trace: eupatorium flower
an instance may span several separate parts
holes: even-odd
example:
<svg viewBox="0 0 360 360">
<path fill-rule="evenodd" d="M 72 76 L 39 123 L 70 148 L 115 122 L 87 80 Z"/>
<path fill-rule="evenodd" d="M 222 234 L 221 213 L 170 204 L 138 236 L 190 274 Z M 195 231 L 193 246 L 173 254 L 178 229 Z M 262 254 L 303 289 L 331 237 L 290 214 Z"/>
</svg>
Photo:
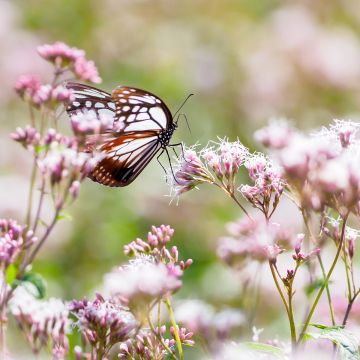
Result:
<svg viewBox="0 0 360 360">
<path fill-rule="evenodd" d="M 120 299 L 125 303 L 129 304 L 130 308 L 141 306 L 150 303 L 151 300 L 161 297 L 180 288 L 181 284 L 181 279 L 182 272 L 180 267 L 169 267 L 162 263 L 156 263 L 152 256 L 143 256 L 134 258 L 136 259 L 128 265 L 121 266 L 105 276 L 105 287 L 112 296 Z"/>
<path fill-rule="evenodd" d="M 152 226 L 146 241 L 139 238 L 124 246 L 124 254 L 128 256 L 137 256 L 136 260 L 130 260 L 130 263 L 137 262 L 141 259 L 148 259 L 148 257 L 142 255 L 151 255 L 156 263 L 164 263 L 168 265 L 178 266 L 182 270 L 187 269 L 192 263 L 192 259 L 188 259 L 185 261 L 179 261 L 179 254 L 176 246 L 172 246 L 170 250 L 166 246 L 170 241 L 175 231 L 168 225 L 162 225 L 159 227 Z"/>
<path fill-rule="evenodd" d="M 177 305 L 175 315 L 178 321 L 186 326 L 190 331 L 194 332 L 197 336 L 201 336 L 209 345 L 213 345 L 215 347 L 218 345 L 217 340 L 222 340 L 228 337 L 234 329 L 238 328 L 243 325 L 245 320 L 244 315 L 241 311 L 234 309 L 227 308 L 217 312 L 215 310 L 212 306 L 200 300 L 194 299 L 183 301 Z"/>
<path fill-rule="evenodd" d="M 231 229 L 238 229 L 238 233 L 232 232 L 232 236 L 220 238 L 217 252 L 220 258 L 230 265 L 237 266 L 242 266 L 247 260 L 251 259 L 259 261 L 270 261 L 275 263 L 278 255 L 284 251 L 284 246 L 289 247 L 293 239 L 291 232 L 277 224 L 273 223 L 268 224 L 263 221 L 245 218 L 240 220 L 240 226 L 231 225 Z"/>
<path fill-rule="evenodd" d="M 17 80 L 15 84 L 15 91 L 23 98 L 27 100 L 32 98 L 37 92 L 40 88 L 41 86 L 41 82 L 39 78 L 35 75 L 21 75 Z"/>
<path fill-rule="evenodd" d="M 44 347 L 51 346 L 54 359 L 64 359 L 68 351 L 69 347 L 67 336 L 70 330 L 70 326 L 71 322 L 68 317 L 69 313 L 66 304 L 62 301 L 58 299 L 52 298 L 48 300 L 39 300 L 35 298 L 23 287 L 18 287 L 15 291 L 10 303 L 10 310 L 18 324 L 24 333 L 32 348 L 32 351 L 36 354 Z"/>
<path fill-rule="evenodd" d="M 270 218 L 277 206 L 285 186 L 285 182 L 279 171 L 270 160 L 270 159 L 261 153 L 256 153 L 249 155 L 244 165 L 248 172 L 249 177 L 252 182 L 252 185 L 240 185 L 239 190 L 244 197 L 256 208 L 257 208 L 265 214 L 266 218 Z"/>
<path fill-rule="evenodd" d="M 197 154 L 194 148 L 185 148 L 184 153 L 181 157 L 177 159 L 177 163 L 175 166 L 175 179 L 168 178 L 172 181 L 172 191 L 175 195 L 179 195 L 192 189 L 203 183 L 212 183 L 221 182 L 217 185 L 223 186 L 226 191 L 233 192 L 235 188 L 235 176 L 246 159 L 249 153 L 247 148 L 242 145 L 239 141 L 230 142 L 225 139 L 220 139 L 219 142 L 211 142 Z"/>
<path fill-rule="evenodd" d="M 49 61 L 54 63 L 57 67 L 61 68 L 65 68 L 67 67 L 74 72 L 75 76 L 80 80 L 89 81 L 96 83 L 100 83 L 101 79 L 98 74 L 98 71 L 96 67 L 94 62 L 86 59 L 84 50 L 79 49 L 74 47 L 70 47 L 62 42 L 57 42 L 53 44 L 46 44 L 38 47 L 38 52 L 40 56 Z"/>
<path fill-rule="evenodd" d="M 0 219 L 0 269 L 4 271 L 8 268 L 7 267 L 15 261 L 22 249 L 24 249 L 32 245 L 37 239 L 31 230 L 27 231 L 24 237 L 24 227 L 19 225 L 15 220 L 9 219 Z"/>
<path fill-rule="evenodd" d="M 128 340 L 120 345 L 119 358 L 123 360 L 141 359 L 146 360 L 164 360 L 168 357 L 168 353 L 161 342 L 159 340 L 160 336 L 162 339 L 164 344 L 175 353 L 174 345 L 177 342 L 173 339 L 164 338 L 166 330 L 166 326 L 162 326 L 156 329 L 158 336 L 149 330 L 144 329 L 139 332 L 135 338 Z"/>
<path fill-rule="evenodd" d="M 284 175 L 292 189 L 300 199 L 302 206 L 320 210 L 327 206 L 341 212 L 347 209 L 357 214 L 359 213 L 360 192 L 360 176 L 356 165 L 360 159 L 359 124 L 349 121 L 335 120 L 333 124 L 309 136 L 293 131 L 286 141 L 282 142 L 282 146 L 274 146 L 270 139 L 266 139 L 265 143 L 272 148 Z M 269 127 L 264 129 L 262 133 L 270 133 Z M 257 136 L 264 143 L 264 138 Z"/>
<path fill-rule="evenodd" d="M 77 319 L 75 325 L 82 333 L 89 343 L 95 346 L 99 343 L 104 342 L 103 346 L 105 352 L 109 350 L 115 344 L 126 340 L 133 334 L 135 329 L 138 325 L 133 315 L 119 303 L 112 299 L 105 299 L 98 293 L 94 301 L 90 301 L 85 298 L 81 301 L 73 300 L 69 306 L 69 310 L 74 314 Z"/>
<path fill-rule="evenodd" d="M 101 114 L 97 115 L 95 111 L 91 110 L 86 113 L 80 112 L 77 114 L 71 116 L 71 123 L 72 129 L 75 135 L 87 135 L 92 134 L 96 135 L 102 133 L 106 130 L 111 128 L 113 121 L 113 117 L 109 116 L 105 114 Z"/>
</svg>

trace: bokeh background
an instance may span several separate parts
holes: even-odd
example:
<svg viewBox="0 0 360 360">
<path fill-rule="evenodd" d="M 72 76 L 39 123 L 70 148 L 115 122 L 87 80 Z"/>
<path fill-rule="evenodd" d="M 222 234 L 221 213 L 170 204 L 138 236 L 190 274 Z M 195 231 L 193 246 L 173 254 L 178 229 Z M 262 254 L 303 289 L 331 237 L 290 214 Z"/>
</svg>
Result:
<svg viewBox="0 0 360 360">
<path fill-rule="evenodd" d="M 238 138 L 252 150 L 259 149 L 253 140 L 253 132 L 274 117 L 288 117 L 298 127 L 309 130 L 328 123 L 334 118 L 358 119 L 360 106 L 360 7 L 357 0 L 294 0 L 290 1 L 270 0 L 164 0 L 160 1 L 138 0 L 0 0 L 0 129 L 0 216 L 23 219 L 31 157 L 9 139 L 8 133 L 28 122 L 27 108 L 14 94 L 13 85 L 19 74 L 38 73 L 45 81 L 51 77 L 51 67 L 37 56 L 36 45 L 61 41 L 86 50 L 88 58 L 95 60 L 104 82 L 99 86 L 108 92 L 120 83 L 146 89 L 160 96 L 174 112 L 189 93 L 195 94 L 184 107 L 191 129 L 190 134 L 184 121 L 172 139 L 176 142 L 183 141 L 186 145 L 203 144 L 218 137 Z M 258 301 L 259 309 L 242 331 L 244 338 L 251 338 L 251 326 L 265 327 L 265 336 L 286 337 L 288 332 L 280 304 L 272 294 L 273 286 L 263 270 L 264 293 L 255 298 L 244 296 L 244 278 L 232 272 L 216 258 L 216 240 L 226 233 L 225 224 L 240 217 L 239 209 L 214 188 L 204 186 L 198 191 L 193 191 L 170 203 L 169 189 L 160 166 L 154 161 L 131 186 L 119 189 L 107 188 L 88 181 L 82 187 L 79 200 L 71 210 L 72 221 L 64 220 L 42 251 L 34 269 L 44 275 L 48 284 L 48 296 L 57 296 L 68 299 L 92 296 L 101 283 L 104 274 L 125 260 L 122 250 L 123 245 L 138 237 L 145 237 L 151 225 L 169 224 L 176 229 L 174 240 L 184 258 L 194 258 L 194 264 L 188 272 L 178 298 L 200 298 L 218 307 L 233 306 L 248 310 Z M 292 209 L 280 208 L 276 217 L 296 226 L 298 214 Z M 189 358 L 198 359 L 197 350 L 190 350 Z M 261 280 L 250 277 L 250 285 Z"/>
</svg>

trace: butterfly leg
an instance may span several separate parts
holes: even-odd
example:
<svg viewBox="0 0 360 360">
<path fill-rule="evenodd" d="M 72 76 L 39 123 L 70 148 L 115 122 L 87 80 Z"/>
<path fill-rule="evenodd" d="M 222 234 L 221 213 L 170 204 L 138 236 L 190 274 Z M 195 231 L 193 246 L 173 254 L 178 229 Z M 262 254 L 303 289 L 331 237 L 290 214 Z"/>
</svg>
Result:
<svg viewBox="0 0 360 360">
<path fill-rule="evenodd" d="M 171 172 L 175 182 L 180 185 L 180 183 L 178 182 L 174 173 L 171 161 L 169 153 L 166 147 L 165 149 L 164 149 L 167 155 L 168 160 L 170 165 Z M 180 144 L 176 144 L 174 146 L 178 145 Z"/>
<path fill-rule="evenodd" d="M 160 165 L 164 171 L 166 175 L 167 173 L 167 172 L 165 168 L 162 164 L 159 159 L 162 154 L 163 154 L 164 150 L 164 148 L 157 157 L 157 160 Z M 167 177 L 166 178 L 166 182 L 168 182 Z"/>
<path fill-rule="evenodd" d="M 181 148 L 181 150 L 184 161 L 188 163 L 192 161 L 187 161 L 185 157 L 185 151 L 183 143 L 182 142 L 180 143 L 172 144 L 168 145 L 168 147 L 172 147 L 174 152 L 175 152 L 176 155 L 177 155 L 177 154 L 174 149 L 174 147 L 176 147 L 180 146 Z"/>
</svg>

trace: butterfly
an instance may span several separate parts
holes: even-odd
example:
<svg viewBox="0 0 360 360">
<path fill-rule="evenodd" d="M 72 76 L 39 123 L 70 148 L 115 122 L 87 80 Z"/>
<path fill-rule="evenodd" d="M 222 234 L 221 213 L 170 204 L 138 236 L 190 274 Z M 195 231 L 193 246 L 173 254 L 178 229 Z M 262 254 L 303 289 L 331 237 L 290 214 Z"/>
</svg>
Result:
<svg viewBox="0 0 360 360">
<path fill-rule="evenodd" d="M 134 181 L 157 153 L 157 160 L 165 150 L 170 161 L 167 146 L 177 146 L 182 144 L 169 145 L 171 137 L 178 125 L 165 103 L 157 96 L 147 91 L 127 86 L 119 86 L 113 90 L 111 94 L 93 87 L 78 83 L 68 82 L 64 85 L 72 91 L 74 98 L 67 106 L 66 110 L 70 118 L 76 115 L 92 112 L 100 122 L 101 117 L 110 117 L 112 125 L 101 134 L 97 143 L 89 141 L 86 145 L 86 151 L 98 151 L 104 156 L 98 162 L 88 177 L 101 184 L 112 187 L 125 187 Z"/>
</svg>

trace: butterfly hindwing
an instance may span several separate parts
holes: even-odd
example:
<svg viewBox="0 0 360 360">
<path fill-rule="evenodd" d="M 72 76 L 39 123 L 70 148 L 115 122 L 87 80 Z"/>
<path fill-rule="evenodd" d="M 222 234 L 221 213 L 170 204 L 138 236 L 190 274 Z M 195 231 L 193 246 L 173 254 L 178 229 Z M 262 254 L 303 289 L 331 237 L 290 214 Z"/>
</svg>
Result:
<svg viewBox="0 0 360 360">
<path fill-rule="evenodd" d="M 105 156 L 95 167 L 90 176 L 91 179 L 104 185 L 111 186 L 125 186 L 131 183 L 141 172 L 161 147 L 156 134 L 157 133 L 149 132 L 145 135 L 139 137 L 138 134 L 129 134 L 114 138 L 104 143 L 99 149 Z"/>
</svg>

